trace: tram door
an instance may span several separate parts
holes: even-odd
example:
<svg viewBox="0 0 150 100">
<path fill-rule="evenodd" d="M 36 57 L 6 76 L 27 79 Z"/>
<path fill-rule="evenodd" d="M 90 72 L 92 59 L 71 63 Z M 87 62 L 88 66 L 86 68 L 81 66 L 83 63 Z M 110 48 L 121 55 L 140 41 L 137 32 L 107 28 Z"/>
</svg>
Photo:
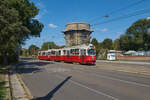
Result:
<svg viewBox="0 0 150 100">
<path fill-rule="evenodd" d="M 86 59 L 86 49 L 81 49 L 81 59 L 82 63 L 84 63 Z"/>
</svg>

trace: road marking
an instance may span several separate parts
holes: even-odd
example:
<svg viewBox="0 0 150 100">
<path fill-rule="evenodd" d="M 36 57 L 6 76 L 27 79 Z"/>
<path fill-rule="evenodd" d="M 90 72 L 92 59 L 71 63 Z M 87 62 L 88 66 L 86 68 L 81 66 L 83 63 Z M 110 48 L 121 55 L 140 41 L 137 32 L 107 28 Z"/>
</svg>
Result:
<svg viewBox="0 0 150 100">
<path fill-rule="evenodd" d="M 88 87 L 84 85 L 79 83 L 72 80 L 68 80 L 75 84 L 79 86 L 87 89 L 98 94 L 103 95 L 114 100 L 120 100 L 114 97 L 104 93 L 96 90 Z"/>
<path fill-rule="evenodd" d="M 150 85 L 143 84 L 141 83 L 133 82 L 125 80 L 123 80 L 119 79 L 106 76 L 94 74 L 92 74 L 96 76 L 105 78 L 113 80 L 120 81 L 126 83 L 128 83 L 140 86 L 145 87 L 149 87 L 150 89 Z"/>
<path fill-rule="evenodd" d="M 119 99 L 112 96 L 104 93 L 91 88 L 87 86 L 74 81 L 70 79 L 69 81 L 74 84 L 87 89 L 91 91 L 104 96 L 109 98 L 113 100 L 119 100 Z M 62 78 L 64 77 L 60 76 L 58 76 Z"/>
<path fill-rule="evenodd" d="M 150 85 L 148 85 L 140 83 L 130 81 L 124 80 L 123 80 L 116 78 L 106 76 L 102 75 L 92 74 L 90 75 L 95 75 L 96 76 L 105 78 L 113 80 L 120 81 L 125 83 L 132 84 L 144 87 L 146 87 L 150 88 Z M 85 71 L 81 71 L 77 70 L 79 71 L 75 70 L 78 72 L 82 72 L 83 73 Z M 88 73 L 89 73 L 89 72 L 88 71 Z"/>
</svg>

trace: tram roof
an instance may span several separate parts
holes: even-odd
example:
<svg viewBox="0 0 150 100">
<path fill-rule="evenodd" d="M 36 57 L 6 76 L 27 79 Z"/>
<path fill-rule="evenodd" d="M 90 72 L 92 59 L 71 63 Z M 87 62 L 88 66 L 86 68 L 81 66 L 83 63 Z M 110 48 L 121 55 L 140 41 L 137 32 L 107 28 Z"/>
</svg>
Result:
<svg viewBox="0 0 150 100">
<path fill-rule="evenodd" d="M 80 45 L 70 47 L 66 47 L 62 49 L 86 49 L 94 45 L 92 44 L 87 44 L 89 45 L 85 44 Z"/>
<path fill-rule="evenodd" d="M 68 47 L 63 48 L 59 49 L 50 49 L 41 51 L 41 52 L 45 52 L 54 51 L 64 50 L 77 49 L 87 49 L 92 46 L 94 45 L 92 44 L 84 44 L 80 45 Z"/>
</svg>

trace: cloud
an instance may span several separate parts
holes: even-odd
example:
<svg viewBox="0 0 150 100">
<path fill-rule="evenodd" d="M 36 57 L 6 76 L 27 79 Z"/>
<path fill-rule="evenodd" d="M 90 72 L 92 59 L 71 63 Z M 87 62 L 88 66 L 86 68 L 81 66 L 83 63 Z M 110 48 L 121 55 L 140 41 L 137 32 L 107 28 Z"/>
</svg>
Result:
<svg viewBox="0 0 150 100">
<path fill-rule="evenodd" d="M 106 32 L 110 29 L 105 28 L 98 31 L 102 32 Z"/>
<path fill-rule="evenodd" d="M 51 28 L 57 28 L 58 26 L 53 24 L 49 24 L 47 25 Z"/>
</svg>

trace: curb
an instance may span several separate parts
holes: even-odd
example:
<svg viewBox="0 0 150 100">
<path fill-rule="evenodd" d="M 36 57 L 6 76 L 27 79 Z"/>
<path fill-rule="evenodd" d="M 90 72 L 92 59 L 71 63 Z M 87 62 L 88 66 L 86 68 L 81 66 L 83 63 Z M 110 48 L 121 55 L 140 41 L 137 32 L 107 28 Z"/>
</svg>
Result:
<svg viewBox="0 0 150 100">
<path fill-rule="evenodd" d="M 27 96 L 27 98 L 28 98 L 30 99 L 28 100 L 33 99 L 33 97 L 30 92 L 29 90 L 21 78 L 22 77 L 18 74 L 16 74 L 17 78 L 19 79 L 20 83 L 24 89 L 25 92 Z"/>
<path fill-rule="evenodd" d="M 12 100 L 11 95 L 11 90 L 10 83 L 9 74 L 8 72 L 5 76 L 5 80 L 6 84 L 5 83 L 6 91 L 6 100 Z"/>
<path fill-rule="evenodd" d="M 11 66 L 10 69 L 11 67 L 10 78 L 11 92 L 12 96 L 11 94 L 12 99 L 10 100 L 29 100 L 33 98 L 30 92 L 24 83 L 19 74 L 17 74 L 16 70 L 18 65 L 21 63 L 17 63 L 17 64 Z"/>
</svg>

